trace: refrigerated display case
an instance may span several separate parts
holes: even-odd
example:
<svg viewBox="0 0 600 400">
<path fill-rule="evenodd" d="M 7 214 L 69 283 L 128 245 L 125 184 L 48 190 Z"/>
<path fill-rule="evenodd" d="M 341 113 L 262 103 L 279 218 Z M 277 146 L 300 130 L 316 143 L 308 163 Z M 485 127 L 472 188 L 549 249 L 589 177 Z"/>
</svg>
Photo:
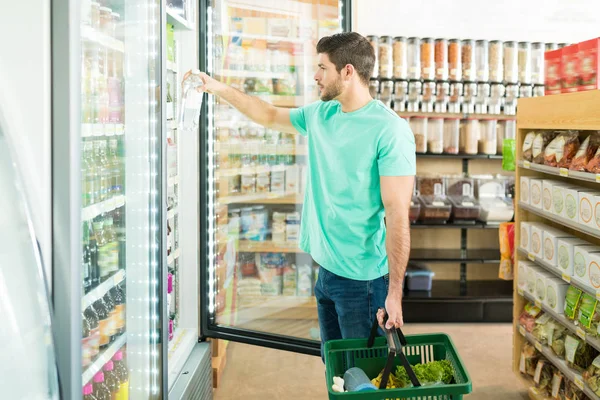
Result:
<svg viewBox="0 0 600 400">
<path fill-rule="evenodd" d="M 54 306 L 56 315 L 58 356 L 63 397 L 75 399 L 86 393 L 100 393 L 110 386 L 110 396 L 133 399 L 157 399 L 166 397 L 167 317 L 165 313 L 166 274 L 161 268 L 167 256 L 161 245 L 166 226 L 162 221 L 166 212 L 164 171 L 166 134 L 160 125 L 165 113 L 160 96 L 167 89 L 163 86 L 161 54 L 161 22 L 164 17 L 164 4 L 157 0 L 107 0 L 102 2 L 64 2 L 53 7 L 53 64 L 66 66 L 52 69 L 53 93 L 53 244 Z"/>
<path fill-rule="evenodd" d="M 316 301 L 312 291 L 319 269 L 308 254 L 301 253 L 298 246 L 300 217 L 306 184 L 307 158 L 307 141 L 299 135 L 287 134 L 254 124 L 224 101 L 209 95 L 203 109 L 201 140 L 201 195 L 206 199 L 201 208 L 201 243 L 203 247 L 201 263 L 201 322 L 202 336 L 233 340 L 316 355 L 320 354 Z M 318 100 L 317 88 L 313 78 L 317 62 L 316 45 L 319 38 L 350 29 L 350 2 L 333 0 L 321 1 L 245 1 L 210 1 L 207 5 L 206 25 L 207 47 L 201 57 L 201 68 L 216 78 L 240 90 L 280 107 L 299 107 Z"/>
</svg>

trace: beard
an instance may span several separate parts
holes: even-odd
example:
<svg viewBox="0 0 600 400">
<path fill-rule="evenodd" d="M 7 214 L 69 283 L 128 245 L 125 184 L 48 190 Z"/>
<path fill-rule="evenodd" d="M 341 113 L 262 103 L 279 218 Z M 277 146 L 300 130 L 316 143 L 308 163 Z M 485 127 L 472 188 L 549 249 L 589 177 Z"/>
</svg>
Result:
<svg viewBox="0 0 600 400">
<path fill-rule="evenodd" d="M 334 82 L 328 86 L 323 87 L 320 99 L 325 102 L 333 100 L 341 94 L 343 89 L 341 79 L 339 79 Z"/>
</svg>

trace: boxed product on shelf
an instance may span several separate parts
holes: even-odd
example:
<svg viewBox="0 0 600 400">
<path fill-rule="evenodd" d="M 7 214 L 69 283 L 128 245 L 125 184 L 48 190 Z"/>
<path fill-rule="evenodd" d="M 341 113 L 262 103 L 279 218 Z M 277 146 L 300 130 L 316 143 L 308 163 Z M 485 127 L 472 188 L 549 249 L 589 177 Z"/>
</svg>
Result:
<svg viewBox="0 0 600 400">
<path fill-rule="evenodd" d="M 552 207 L 551 214 L 564 218 L 566 214 L 565 209 L 565 200 L 566 194 L 565 190 L 568 188 L 573 188 L 572 184 L 565 182 L 556 182 L 552 184 Z"/>
<path fill-rule="evenodd" d="M 552 196 L 553 185 L 558 184 L 559 181 L 548 179 L 544 179 L 542 185 L 542 199 L 543 211 L 548 213 L 552 213 L 552 209 L 553 207 L 552 203 L 553 199 Z"/>
<path fill-rule="evenodd" d="M 543 233 L 546 226 L 542 224 L 536 223 L 532 223 L 530 230 L 530 249 L 529 253 L 533 255 L 537 258 L 543 258 Z"/>
<path fill-rule="evenodd" d="M 562 280 L 562 279 L 554 277 L 546 278 L 546 297 L 543 303 L 544 304 L 549 307 L 558 314 L 563 314 L 564 312 L 565 297 L 569 286 L 570 285 Z"/>
<path fill-rule="evenodd" d="M 570 277 L 573 275 L 574 265 L 574 254 L 575 246 L 580 245 L 584 245 L 588 243 L 583 240 L 576 238 L 559 238 L 557 241 L 557 266 L 561 272 L 563 274 Z"/>
<path fill-rule="evenodd" d="M 283 268 L 283 289 L 282 294 L 285 296 L 295 296 L 297 293 L 297 271 L 295 265 L 288 265 Z"/>
<path fill-rule="evenodd" d="M 578 43 L 579 57 L 579 66 L 580 82 L 579 91 L 600 89 L 599 88 L 597 76 L 600 65 L 599 59 L 600 53 L 599 49 L 600 47 L 600 38 L 596 38 L 586 41 Z"/>
<path fill-rule="evenodd" d="M 600 230 L 600 226 L 597 224 L 595 216 L 595 211 L 600 204 L 600 192 L 587 190 L 585 191 L 580 191 L 579 194 L 578 222 L 579 224 L 596 230 Z"/>
<path fill-rule="evenodd" d="M 530 178 L 523 175 L 520 179 L 520 201 L 524 203 L 529 205 L 530 203 Z"/>
<path fill-rule="evenodd" d="M 561 67 L 561 93 L 572 93 L 578 91 L 579 81 L 579 64 L 578 53 L 579 49 L 577 43 L 572 45 L 568 46 L 561 49 L 562 58 Z"/>
<path fill-rule="evenodd" d="M 529 183 L 530 199 L 530 205 L 541 210 L 543 209 L 542 200 L 542 189 L 543 179 L 530 179 Z"/>
<path fill-rule="evenodd" d="M 520 236 L 520 247 L 525 250 L 529 252 L 531 252 L 531 227 L 532 223 L 524 221 L 520 223 L 521 227 Z"/>
<path fill-rule="evenodd" d="M 561 212 L 561 217 L 565 218 L 575 223 L 579 223 L 579 193 L 586 190 L 579 187 L 565 187 L 560 189 L 564 194 L 564 209 L 562 213 Z"/>
<path fill-rule="evenodd" d="M 532 264 L 530 264 L 526 267 L 527 277 L 527 284 L 526 289 L 528 293 L 534 296 L 535 296 L 536 292 L 536 284 L 537 274 L 539 271 L 543 271 L 542 267 L 537 266 Z"/>
<path fill-rule="evenodd" d="M 587 267 L 588 271 L 587 276 L 587 281 L 590 286 L 596 290 L 600 289 L 600 253 L 589 253 L 589 262 Z"/>
<path fill-rule="evenodd" d="M 586 286 L 591 287 L 588 273 L 591 260 L 591 254 L 600 252 L 600 247 L 592 245 L 576 245 L 574 248 L 573 263 L 573 267 L 574 271 L 572 277 L 572 279 L 581 284 Z"/>
<path fill-rule="evenodd" d="M 278 253 L 256 253 L 256 264 L 258 271 L 258 276 L 261 282 L 261 291 L 262 295 L 269 295 L 276 296 L 282 294 L 283 282 L 283 275 L 282 273 L 285 266 L 287 266 L 287 261 L 284 254 Z"/>
<path fill-rule="evenodd" d="M 294 212 L 286 214 L 286 241 L 291 242 L 295 242 L 299 240 L 300 228 L 300 212 Z"/>
<path fill-rule="evenodd" d="M 531 267 L 535 267 L 535 264 L 532 263 L 528 261 L 519 260 L 517 261 L 518 265 L 518 280 L 517 284 L 519 289 L 523 290 L 527 290 L 527 280 L 528 268 Z"/>
<path fill-rule="evenodd" d="M 555 276 L 548 272 L 544 269 L 540 269 L 536 271 L 535 280 L 536 280 L 535 285 L 535 296 L 536 300 L 540 302 L 545 303 L 546 297 L 546 280 Z"/>
<path fill-rule="evenodd" d="M 287 165 L 285 171 L 285 194 L 295 194 L 299 193 L 299 188 L 300 178 L 298 165 Z"/>
<path fill-rule="evenodd" d="M 303 296 L 308 297 L 312 295 L 312 289 L 313 285 L 312 280 L 312 269 L 310 265 L 305 264 L 297 267 L 297 275 L 298 273 L 297 282 L 297 296 Z"/>
<path fill-rule="evenodd" d="M 548 51 L 544 53 L 546 74 L 545 79 L 545 95 L 551 95 L 560 94 L 562 91 L 562 84 L 561 80 L 562 72 L 562 49 L 557 49 L 559 50 Z"/>
<path fill-rule="evenodd" d="M 270 189 L 271 193 L 280 195 L 284 195 L 286 186 L 285 185 L 285 170 L 281 168 L 273 168 L 271 171 L 271 185 Z"/>
<path fill-rule="evenodd" d="M 543 257 L 545 261 L 554 267 L 558 267 L 557 262 L 557 243 L 559 238 L 573 238 L 573 236 L 567 233 L 554 229 L 546 228 L 543 232 Z"/>
</svg>

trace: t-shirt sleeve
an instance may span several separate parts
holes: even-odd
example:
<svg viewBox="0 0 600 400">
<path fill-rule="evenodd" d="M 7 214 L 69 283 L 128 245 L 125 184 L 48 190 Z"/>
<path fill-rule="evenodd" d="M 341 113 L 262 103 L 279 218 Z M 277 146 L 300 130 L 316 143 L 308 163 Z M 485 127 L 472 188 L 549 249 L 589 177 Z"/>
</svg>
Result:
<svg viewBox="0 0 600 400">
<path fill-rule="evenodd" d="M 408 124 L 405 120 L 401 119 L 396 123 L 390 124 L 389 128 L 385 129 L 380 138 L 378 149 L 378 167 L 380 176 L 412 176 L 416 175 L 416 150 L 414 136 Z"/>
<path fill-rule="evenodd" d="M 306 112 L 307 107 L 301 107 L 299 108 L 294 108 L 290 110 L 290 120 L 292 124 L 299 133 L 304 136 L 307 136 L 308 132 L 307 124 L 306 119 Z"/>
</svg>

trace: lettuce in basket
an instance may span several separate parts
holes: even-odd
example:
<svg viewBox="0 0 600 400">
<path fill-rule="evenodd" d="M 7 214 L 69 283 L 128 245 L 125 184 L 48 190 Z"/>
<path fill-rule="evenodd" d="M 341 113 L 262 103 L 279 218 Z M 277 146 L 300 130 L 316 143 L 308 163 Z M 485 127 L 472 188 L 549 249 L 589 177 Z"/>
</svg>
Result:
<svg viewBox="0 0 600 400">
<path fill-rule="evenodd" d="M 449 360 L 441 360 L 439 361 L 435 361 L 424 364 L 418 364 L 413 366 L 413 370 L 420 383 L 424 386 L 438 384 L 451 384 L 454 378 L 454 370 Z M 398 380 L 405 385 L 403 387 L 412 385 L 405 369 L 403 366 L 398 366 L 395 375 Z"/>
</svg>

